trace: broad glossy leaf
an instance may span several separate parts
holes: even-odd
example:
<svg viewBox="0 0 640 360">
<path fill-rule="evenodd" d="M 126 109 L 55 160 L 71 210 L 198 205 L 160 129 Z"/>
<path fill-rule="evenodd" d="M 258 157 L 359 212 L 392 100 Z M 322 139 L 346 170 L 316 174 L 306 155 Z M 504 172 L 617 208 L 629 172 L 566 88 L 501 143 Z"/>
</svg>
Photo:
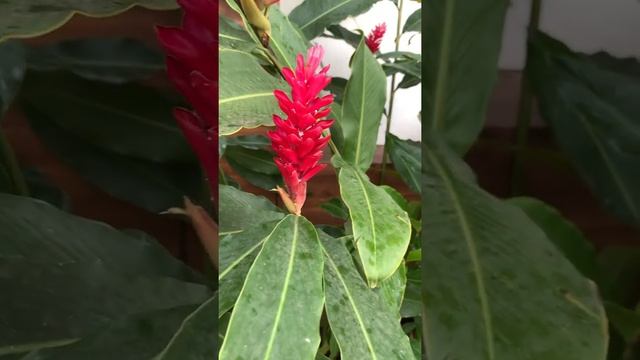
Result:
<svg viewBox="0 0 640 360">
<path fill-rule="evenodd" d="M 0 285 L 7 295 L 0 299 L 1 308 L 0 315 L 0 353 L 17 353 L 49 347 L 82 338 L 122 317 L 150 311 L 169 309 L 177 306 L 198 305 L 211 295 L 207 286 L 166 277 L 139 274 L 135 272 L 120 271 L 108 266 L 117 262 L 117 253 L 105 259 L 112 264 L 106 264 L 98 260 L 61 263 L 45 263 L 18 258 L 0 257 Z M 95 234 L 85 233 L 87 239 Z M 47 228 L 37 228 L 41 231 Z"/>
<path fill-rule="evenodd" d="M 505 14 L 509 2 L 505 0 L 480 0 L 469 3 L 453 0 L 433 0 L 424 3 L 425 17 L 425 29 L 422 35 L 424 60 L 423 73 L 423 102 L 424 114 L 423 131 L 427 134 L 440 133 L 451 146 L 459 153 L 464 153 L 476 139 L 484 124 L 488 100 L 497 77 L 497 65 L 501 44 Z"/>
<path fill-rule="evenodd" d="M 255 171 L 250 167 L 250 164 L 245 165 L 245 164 L 238 162 L 231 158 L 227 158 L 226 160 L 236 173 L 250 184 L 265 190 L 271 190 L 275 189 L 278 185 L 282 185 L 283 181 L 280 174 L 266 174 L 261 172 Z"/>
<path fill-rule="evenodd" d="M 286 67 L 294 69 L 296 65 L 296 54 L 302 54 L 306 56 L 306 51 L 309 46 L 308 42 L 296 25 L 291 22 L 287 16 L 283 14 L 277 6 L 273 6 L 269 8 L 268 17 L 271 23 L 272 31 L 269 41 L 269 46 L 275 55 L 280 67 Z"/>
<path fill-rule="evenodd" d="M 247 274 L 257 255 L 260 251 L 264 242 L 274 229 L 277 223 L 272 221 L 261 224 L 257 224 L 243 231 L 223 237 L 220 242 L 220 249 L 219 254 L 220 266 L 218 279 L 220 299 L 218 316 L 220 317 L 233 307 L 242 288 Z"/>
<path fill-rule="evenodd" d="M 420 193 L 421 191 L 421 152 L 420 143 L 409 140 L 402 140 L 390 133 L 387 139 L 390 156 L 395 168 L 408 186 L 415 192 Z"/>
<path fill-rule="evenodd" d="M 425 338 L 428 359 L 437 360 L 456 358 L 464 359 L 575 360 L 605 360 L 608 338 L 604 311 L 595 285 L 581 275 L 539 228 L 521 210 L 490 195 L 468 180 L 456 176 L 449 166 L 462 161 L 444 152 L 439 142 L 432 140 L 423 142 L 425 184 L 422 195 L 428 200 L 423 204 L 424 232 L 422 261 Z"/>
<path fill-rule="evenodd" d="M 218 310 L 218 302 L 215 296 L 205 302 L 185 318 L 181 325 L 161 353 L 154 357 L 153 360 L 209 360 L 215 358 L 217 351 L 217 340 L 218 336 L 216 315 Z"/>
<path fill-rule="evenodd" d="M 597 271 L 596 256 L 595 248 L 575 225 L 563 217 L 561 213 L 556 209 L 539 200 L 532 198 L 520 197 L 507 200 L 509 203 L 518 207 L 541 229 L 545 232 L 547 238 L 553 242 L 573 265 L 587 278 L 594 279 Z"/>
<path fill-rule="evenodd" d="M 322 286 L 323 257 L 316 230 L 308 220 L 300 216 L 288 215 L 275 228 L 266 240 L 247 276 L 244 286 L 235 305 L 220 353 L 220 360 L 240 359 L 313 359 L 320 342 L 318 329 L 324 301 Z"/>
<path fill-rule="evenodd" d="M 409 340 L 402 330 L 396 314 L 394 314 L 375 291 L 369 288 L 360 275 L 344 243 L 340 240 L 321 233 L 321 242 L 325 258 L 324 277 L 324 285 L 326 301 L 325 307 L 331 330 L 339 345 L 341 360 L 351 360 L 414 359 Z"/>
<path fill-rule="evenodd" d="M 539 106 L 543 117 L 551 126 L 561 148 L 567 153 L 583 179 L 606 208 L 628 223 L 640 225 L 640 189 L 637 185 L 640 181 L 640 124 L 637 119 L 640 109 L 637 99 L 640 94 L 640 79 L 605 68 L 585 55 L 573 53 L 562 44 L 539 32 L 530 45 L 531 64 L 528 72 L 539 101 Z"/>
<path fill-rule="evenodd" d="M 322 209 L 323 209 L 333 216 L 340 219 L 346 220 L 349 216 L 348 210 L 342 200 L 338 198 L 333 198 L 328 201 L 320 205 Z"/>
<path fill-rule="evenodd" d="M 11 41 L 0 44 L 0 122 L 4 114 L 17 94 L 26 69 L 25 60 L 25 50 L 22 44 L 16 41 Z"/>
<path fill-rule="evenodd" d="M 367 281 L 371 287 L 375 287 L 380 282 L 393 274 L 401 264 L 409 243 L 411 232 L 411 225 L 408 215 L 383 188 L 372 184 L 363 172 L 348 166 L 340 169 L 339 180 L 341 196 L 349 211 L 354 239 Z"/>
<path fill-rule="evenodd" d="M 73 0 L 7 0 L 0 3 L 0 13 L 5 15 L 0 18 L 0 41 L 10 38 L 27 38 L 42 35 L 54 30 L 68 21 L 75 14 L 81 14 L 94 17 L 103 17 L 112 16 L 125 11 L 137 5 L 154 10 L 166 10 L 178 8 L 175 0 L 111 0 L 95 1 Z"/>
<path fill-rule="evenodd" d="M 259 149 L 257 150 L 249 149 L 239 146 L 228 146 L 225 152 L 225 156 L 227 159 L 231 159 L 257 172 L 270 175 L 276 175 L 280 173 L 273 160 L 274 158 L 274 154 L 268 151 Z"/>
<path fill-rule="evenodd" d="M 161 164 L 128 157 L 105 151 L 85 142 L 80 138 L 62 129 L 47 115 L 30 106 L 26 106 L 25 110 L 32 126 L 36 132 L 49 148 L 83 177 L 113 196 L 132 203 L 152 212 L 160 212 L 183 203 L 183 199 L 185 195 L 195 199 L 201 198 L 202 184 L 200 170 L 196 164 Z"/>
<path fill-rule="evenodd" d="M 249 22 L 239 4 L 236 0 L 225 0 L 227 4 L 230 8 L 234 10 L 242 20 L 246 35 L 250 37 L 253 41 L 256 46 L 262 47 L 261 41 L 256 34 L 252 29 L 252 27 Z"/>
<path fill-rule="evenodd" d="M 219 227 L 220 235 L 222 236 L 241 231 L 249 228 L 255 225 L 271 221 L 283 219 L 284 215 L 276 206 L 264 197 L 255 195 L 242 191 L 230 186 L 220 185 L 219 189 L 220 203 L 225 205 L 220 207 L 219 222 Z"/>
<path fill-rule="evenodd" d="M 322 34 L 329 25 L 337 24 L 348 17 L 358 15 L 368 10 L 378 0 L 325 0 L 321 1 L 313 0 L 306 0 L 294 9 L 289 16 L 292 21 L 297 24 L 308 39 L 312 39 Z"/>
<path fill-rule="evenodd" d="M 255 150 L 269 148 L 271 145 L 270 139 L 263 135 L 249 135 L 247 136 L 222 137 L 221 140 L 225 140 L 227 146 L 240 146 L 244 148 Z"/>
<path fill-rule="evenodd" d="M 420 268 L 410 268 L 407 272 L 407 281 L 402 305 L 400 310 L 402 318 L 417 317 L 422 315 L 422 276 Z"/>
<path fill-rule="evenodd" d="M 421 32 L 422 28 L 422 24 L 421 19 L 422 21 L 421 9 L 418 9 L 410 15 L 407 19 L 403 28 L 402 32 Z"/>
<path fill-rule="evenodd" d="M 65 346 L 46 349 L 34 352 L 26 356 L 21 360 L 81 360 L 85 359 L 108 360 L 115 358 L 126 360 L 152 359 L 170 339 L 183 320 L 198 305 L 189 305 L 131 315 L 117 320 L 100 330 L 90 334 L 84 338 Z"/>
<path fill-rule="evenodd" d="M 379 126 L 384 108 L 386 97 L 386 77 L 380 65 L 362 39 L 352 59 L 352 73 L 346 86 L 340 115 L 338 119 L 342 134 L 341 139 L 340 150 L 344 160 L 348 163 L 357 167 L 362 170 L 367 170 L 372 163 L 376 147 L 376 143 Z"/>
<path fill-rule="evenodd" d="M 144 236 L 121 232 L 105 224 L 71 215 L 39 200 L 11 195 L 0 194 L 0 239 L 0 257 L 28 259 L 32 261 L 54 265 L 78 262 L 99 262 L 110 270 L 135 273 L 140 276 L 149 275 L 158 275 L 186 280 L 192 282 L 203 282 L 202 277 L 173 257 L 151 237 L 145 234 Z"/>
<path fill-rule="evenodd" d="M 229 48 L 221 48 L 219 56 L 220 76 L 220 92 L 218 101 L 220 114 L 219 123 L 220 135 L 230 135 L 244 128 L 253 128 L 265 125 L 273 125 L 272 114 L 280 113 L 277 102 L 273 94 L 273 90 L 286 88 L 284 81 L 269 74 L 260 66 L 256 58 L 251 53 Z"/>
<path fill-rule="evenodd" d="M 165 70 L 164 59 L 162 54 L 137 40 L 124 38 L 105 39 L 91 39 L 71 40 L 45 46 L 30 48 L 28 54 L 28 68 L 40 71 L 65 70 L 87 79 L 118 84 L 147 78 L 155 73 Z"/>
<path fill-rule="evenodd" d="M 67 74 L 53 73 L 30 73 L 25 82 L 23 92 L 25 102 L 32 108 L 47 115 L 47 119 L 73 136 L 100 149 L 125 156 L 157 162 L 195 162 L 195 158 L 183 135 L 172 116 L 172 104 L 167 98 L 151 88 L 135 84 L 113 85 L 85 80 Z"/>
</svg>

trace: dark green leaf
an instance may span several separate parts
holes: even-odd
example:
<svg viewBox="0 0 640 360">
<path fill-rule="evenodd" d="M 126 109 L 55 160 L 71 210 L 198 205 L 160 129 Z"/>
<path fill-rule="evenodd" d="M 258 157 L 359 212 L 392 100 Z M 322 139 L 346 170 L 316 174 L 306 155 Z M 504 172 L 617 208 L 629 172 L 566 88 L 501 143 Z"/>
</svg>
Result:
<svg viewBox="0 0 640 360">
<path fill-rule="evenodd" d="M 608 319 L 613 326 L 623 337 L 627 343 L 632 344 L 640 340 L 640 312 L 627 309 L 613 303 L 605 303 Z"/>
<path fill-rule="evenodd" d="M 421 32 L 422 27 L 421 20 L 422 20 L 421 9 L 418 9 L 410 15 L 408 19 L 407 19 L 403 28 L 402 32 Z"/>
<path fill-rule="evenodd" d="M 484 124 L 488 101 L 497 77 L 497 66 L 503 32 L 504 20 L 509 1 L 505 0 L 480 0 L 469 3 L 447 0 L 431 0 L 424 3 L 426 25 L 422 43 L 430 46 L 423 51 L 425 58 L 423 70 L 423 107 L 426 111 L 423 132 L 427 134 L 441 133 L 447 142 L 459 153 L 464 153 L 475 141 Z"/>
<path fill-rule="evenodd" d="M 73 0 L 6 0 L 0 3 L 0 14 L 5 14 L 0 19 L 0 41 L 10 38 L 27 38 L 45 34 L 63 25 L 75 14 L 82 14 L 86 16 L 99 17 L 111 16 L 125 11 L 136 5 L 155 10 L 168 10 L 177 8 L 176 0 L 115 0 L 95 1 Z"/>
<path fill-rule="evenodd" d="M 264 197 L 254 195 L 229 186 L 220 185 L 219 189 L 220 203 L 225 205 L 220 207 L 219 231 L 221 236 L 247 229 L 255 225 L 271 221 L 283 219 L 284 215 L 276 206 Z"/>
<path fill-rule="evenodd" d="M 201 198 L 202 184 L 199 167 L 195 164 L 160 164 L 119 155 L 99 149 L 55 125 L 53 120 L 46 115 L 28 105 L 25 109 L 32 127 L 49 148 L 55 152 L 61 159 L 86 179 L 117 198 L 130 202 L 152 212 L 159 212 L 181 204 L 185 195 L 194 199 Z"/>
<path fill-rule="evenodd" d="M 275 228 L 265 241 L 263 246 L 248 274 L 243 288 L 235 305 L 219 356 L 220 360 L 251 359 L 313 359 L 320 343 L 319 326 L 324 300 L 322 288 L 322 279 L 323 257 L 316 230 L 309 221 L 300 216 L 288 215 Z"/>
<path fill-rule="evenodd" d="M 25 73 L 25 51 L 23 45 L 16 41 L 11 41 L 0 44 L 0 122 L 6 110 L 8 109 L 17 93 Z"/>
<path fill-rule="evenodd" d="M 240 146 L 249 149 L 255 150 L 264 149 L 270 147 L 271 143 L 269 138 L 263 135 L 247 135 L 249 136 L 244 136 L 224 137 L 220 138 L 221 142 L 225 141 L 227 146 Z"/>
<path fill-rule="evenodd" d="M 357 48 L 363 35 L 361 31 L 356 33 L 338 24 L 328 26 L 326 30 L 333 35 L 334 38 L 343 40 L 354 48 Z"/>
<path fill-rule="evenodd" d="M 542 115 L 551 126 L 559 145 L 569 156 L 583 179 L 606 208 L 628 223 L 640 224 L 640 176 L 640 126 L 637 120 L 640 109 L 637 99 L 640 94 L 640 80 L 605 68 L 586 56 L 573 53 L 559 42 L 540 33 L 532 39 L 530 46 L 531 63 L 527 73 L 537 94 Z"/>
<path fill-rule="evenodd" d="M 163 71 L 165 67 L 164 58 L 160 52 L 150 48 L 143 43 L 137 40 L 123 38 L 90 39 L 71 40 L 40 47 L 30 48 L 28 54 L 28 68 L 40 71 L 65 70 L 87 79 L 107 82 L 117 84 L 148 78 L 155 73 Z"/>
<path fill-rule="evenodd" d="M 595 285 L 581 275 L 539 228 L 520 210 L 488 194 L 472 182 L 458 176 L 450 165 L 461 161 L 443 150 L 439 141 L 423 139 L 423 152 L 426 156 L 423 168 L 424 176 L 423 197 L 429 200 L 424 203 L 424 234 L 422 260 L 424 317 L 428 359 L 457 358 L 461 359 L 578 360 L 605 360 L 607 348 L 606 317 Z M 455 324 L 464 324 L 464 331 L 460 331 L 461 327 Z"/>
<path fill-rule="evenodd" d="M 333 77 L 331 81 L 327 88 L 328 91 L 334 95 L 334 102 L 338 103 L 342 103 L 344 97 L 344 93 L 347 83 L 347 79 L 337 77 Z M 338 107 L 335 105 L 333 105 L 332 109 L 336 109 Z"/>
<path fill-rule="evenodd" d="M 274 162 L 274 154 L 265 150 L 255 150 L 246 148 L 239 146 L 228 146 L 225 152 L 225 157 L 253 170 L 259 173 L 270 175 L 276 175 L 281 174 Z"/>
<path fill-rule="evenodd" d="M 334 198 L 322 204 L 321 203 L 321 208 L 325 210 L 334 217 L 345 220 L 349 217 L 348 209 L 342 200 L 338 198 Z"/>
<path fill-rule="evenodd" d="M 306 0 L 294 9 L 290 15 L 290 19 L 299 26 L 308 39 L 312 39 L 323 33 L 325 28 L 330 25 L 337 24 L 348 17 L 358 15 L 368 10 L 377 0 L 325 0 L 321 1 L 313 0 Z"/>
<path fill-rule="evenodd" d="M 293 70 L 296 66 L 296 55 L 301 54 L 306 55 L 306 51 L 309 46 L 308 42 L 297 26 L 290 21 L 288 17 L 281 12 L 277 6 L 273 6 L 269 8 L 268 17 L 271 24 L 271 35 L 269 39 L 269 45 L 276 57 L 279 63 L 280 67 L 287 67 Z"/>
<path fill-rule="evenodd" d="M 583 275 L 593 280 L 597 272 L 596 253 L 594 248 L 575 225 L 563 217 L 561 213 L 556 209 L 539 200 L 531 198 L 520 197 L 507 200 L 509 203 L 518 207 L 525 212 L 530 219 L 544 231 L 548 239 L 552 241 Z"/>
<path fill-rule="evenodd" d="M 634 247 L 612 246 L 605 249 L 599 253 L 597 259 L 599 271 L 597 281 L 604 299 L 626 306 L 631 307 L 636 306 L 640 292 L 640 248 Z"/>
</svg>

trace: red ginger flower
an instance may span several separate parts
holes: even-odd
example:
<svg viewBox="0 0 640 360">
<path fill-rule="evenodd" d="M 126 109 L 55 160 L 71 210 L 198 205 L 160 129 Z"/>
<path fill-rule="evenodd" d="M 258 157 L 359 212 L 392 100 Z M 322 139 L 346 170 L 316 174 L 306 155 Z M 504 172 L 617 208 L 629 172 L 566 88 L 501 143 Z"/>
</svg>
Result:
<svg viewBox="0 0 640 360">
<path fill-rule="evenodd" d="M 177 0 L 185 12 L 183 20 L 182 28 L 157 27 L 157 35 L 167 54 L 167 68 L 168 76 L 177 88 L 195 109 L 194 111 L 178 108 L 174 110 L 174 116 L 191 146 L 196 153 L 206 173 L 210 185 L 212 198 L 217 200 L 218 184 L 218 130 L 217 126 L 218 112 L 217 102 L 218 94 L 217 84 L 218 64 L 218 25 L 217 8 L 218 2 L 213 0 Z"/>
<path fill-rule="evenodd" d="M 365 40 L 365 42 L 370 51 L 375 54 L 379 49 L 384 35 L 386 31 L 386 23 L 381 23 L 376 26 L 367 37 Z"/>
<path fill-rule="evenodd" d="M 285 79 L 291 87 L 291 99 L 282 90 L 275 90 L 274 94 L 282 111 L 286 114 L 287 119 L 283 119 L 277 115 L 273 115 L 273 119 L 276 126 L 275 130 L 268 133 L 273 148 L 276 154 L 274 161 L 282 174 L 288 193 L 281 188 L 277 189 L 288 209 L 296 215 L 300 215 L 302 207 L 306 199 L 307 183 L 311 178 L 324 168 L 327 164 L 318 164 L 323 156 L 323 151 L 330 139 L 330 135 L 322 136 L 324 130 L 330 128 L 334 121 L 325 119 L 331 110 L 329 106 L 333 101 L 333 94 L 319 97 L 319 93 L 330 83 L 331 79 L 327 74 L 329 65 L 317 71 L 325 52 L 321 46 L 315 45 L 308 50 L 306 63 L 301 53 L 297 57 L 297 65 L 295 71 L 289 68 L 282 69 L 282 73 Z"/>
</svg>

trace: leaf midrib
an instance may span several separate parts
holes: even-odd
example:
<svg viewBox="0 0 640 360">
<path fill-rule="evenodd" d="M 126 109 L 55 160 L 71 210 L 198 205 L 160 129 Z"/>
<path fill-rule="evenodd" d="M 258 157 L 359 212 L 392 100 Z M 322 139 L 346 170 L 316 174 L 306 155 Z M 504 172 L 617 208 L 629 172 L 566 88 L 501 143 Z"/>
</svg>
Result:
<svg viewBox="0 0 640 360">
<path fill-rule="evenodd" d="M 372 206 L 365 185 L 360 176 L 357 170 L 352 170 L 355 172 L 356 178 L 363 191 L 367 205 L 367 209 L 369 214 L 369 218 L 371 223 L 371 228 L 373 243 L 373 250 L 374 268 L 377 268 L 377 238 L 376 234 L 377 234 L 375 222 L 372 210 Z M 366 268 L 368 267 L 363 267 L 366 274 Z M 360 246 L 357 247 L 360 248 Z"/>
<path fill-rule="evenodd" d="M 323 252 L 330 263 L 341 283 L 344 289 L 350 304 L 353 309 L 356 316 L 357 322 L 362 332 L 368 347 L 369 352 L 372 356 L 373 360 L 378 360 L 370 338 L 367 332 L 359 310 L 348 287 L 337 266 L 321 242 Z"/>
<path fill-rule="evenodd" d="M 488 296 L 484 280 L 482 268 L 480 264 L 475 240 L 465 211 L 461 204 L 459 196 L 454 187 L 449 176 L 442 166 L 438 159 L 433 156 L 428 150 L 425 152 L 440 175 L 449 194 L 455 209 L 455 211 L 458 215 L 459 224 L 463 233 L 469 254 L 471 260 L 479 298 L 482 311 L 481 310 L 486 338 L 488 359 L 493 360 L 495 356 L 493 327 L 488 300 Z"/>
<path fill-rule="evenodd" d="M 338 4 L 324 12 L 319 15 L 315 18 L 311 19 L 311 21 L 307 22 L 304 26 L 300 26 L 301 30 L 316 22 L 318 20 L 330 13 L 350 2 L 354 0 L 347 0 L 343 2 Z"/>
<path fill-rule="evenodd" d="M 291 252 L 283 286 L 283 288 L 278 308 L 269 340 L 267 344 L 267 347 L 265 355 L 264 360 L 268 360 L 273 347 L 273 343 L 275 342 L 275 337 L 279 323 L 283 310 L 285 300 L 288 292 L 289 284 L 293 268 L 298 237 L 298 226 L 299 216 L 295 216 L 294 220 L 293 239 L 291 245 Z"/>
</svg>

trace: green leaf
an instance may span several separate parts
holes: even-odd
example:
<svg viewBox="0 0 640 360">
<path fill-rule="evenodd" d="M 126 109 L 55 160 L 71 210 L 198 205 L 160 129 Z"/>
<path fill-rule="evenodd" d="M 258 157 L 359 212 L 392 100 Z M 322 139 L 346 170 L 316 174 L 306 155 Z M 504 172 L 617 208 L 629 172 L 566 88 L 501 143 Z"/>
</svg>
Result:
<svg viewBox="0 0 640 360">
<path fill-rule="evenodd" d="M 192 313 L 184 319 L 181 326 L 160 354 L 153 358 L 155 360 L 209 360 L 216 357 L 217 350 L 217 318 L 215 317 L 218 310 L 218 305 L 217 298 L 214 296 L 205 302 Z"/>
<path fill-rule="evenodd" d="M 225 48 L 230 49 L 234 49 L 242 51 L 250 52 L 257 48 L 256 44 L 245 30 L 224 16 L 219 16 L 219 48 L 221 49 Z"/>
<path fill-rule="evenodd" d="M 362 39 L 352 59 L 352 73 L 346 87 L 340 115 L 338 119 L 343 139 L 340 145 L 340 152 L 346 162 L 357 167 L 362 170 L 368 169 L 373 160 L 376 147 L 376 143 L 379 126 L 384 108 L 386 97 L 386 78 L 379 64 Z"/>
<path fill-rule="evenodd" d="M 507 200 L 509 203 L 518 207 L 541 229 L 544 231 L 548 239 L 552 241 L 565 256 L 586 278 L 594 279 L 597 271 L 596 256 L 595 248 L 575 225 L 563 217 L 561 213 L 556 209 L 539 200 L 532 198 L 520 197 Z"/>
<path fill-rule="evenodd" d="M 326 301 L 325 307 L 331 330 L 339 345 L 341 360 L 384 359 L 414 359 L 408 338 L 403 332 L 397 317 L 389 308 L 375 291 L 369 289 L 361 277 L 344 243 L 340 240 L 321 233 L 321 243 L 325 257 L 324 278 L 324 285 Z"/>
<path fill-rule="evenodd" d="M 373 287 L 393 274 L 401 264 L 409 243 L 411 232 L 411 224 L 408 216 L 384 189 L 371 183 L 366 175 L 362 171 L 349 167 L 343 167 L 339 173 L 339 180 L 341 197 L 349 210 L 355 244 L 369 285 Z"/>
<path fill-rule="evenodd" d="M 411 14 L 407 19 L 404 26 L 402 31 L 403 33 L 408 32 L 421 32 L 422 26 L 421 22 L 422 18 L 421 12 L 421 8 Z"/>
<path fill-rule="evenodd" d="M 399 320 L 400 316 L 400 311 L 403 301 L 407 279 L 407 270 L 405 265 L 403 262 L 398 268 L 394 274 L 380 283 L 379 287 L 376 291 L 392 313 L 396 315 Z"/>
<path fill-rule="evenodd" d="M 128 201 L 151 212 L 160 212 L 183 203 L 183 197 L 188 196 L 194 199 L 201 198 L 202 182 L 198 164 L 161 164 L 123 156 L 102 150 L 84 141 L 80 138 L 58 127 L 51 118 L 27 104 L 24 109 L 34 130 L 49 148 L 83 177 L 113 196 L 123 200 Z"/>
<path fill-rule="evenodd" d="M 295 23 L 296 23 L 308 39 L 312 39 L 322 34 L 329 25 L 337 24 L 343 20 L 350 16 L 355 16 L 365 12 L 379 0 L 325 0 L 321 1 L 311 0 L 306 0 L 292 11 L 289 17 Z"/>
<path fill-rule="evenodd" d="M 344 93 L 346 86 L 348 80 L 343 78 L 333 77 L 330 83 L 327 87 L 327 91 L 328 91 L 334 95 L 334 102 L 339 104 L 342 103 L 344 97 Z M 332 112 L 335 111 L 340 114 L 340 111 L 336 111 L 340 106 L 334 104 L 332 107 Z M 333 112 L 330 116 L 334 118 L 336 117 Z"/>
<path fill-rule="evenodd" d="M 342 40 L 354 48 L 357 48 L 360 42 L 363 35 L 362 31 L 354 32 L 338 24 L 328 26 L 326 30 L 333 35 L 333 38 Z"/>
<path fill-rule="evenodd" d="M 328 201 L 321 204 L 320 207 L 326 211 L 333 216 L 340 219 L 346 220 L 349 216 L 348 210 L 342 200 L 338 198 L 333 198 Z"/>
<path fill-rule="evenodd" d="M 455 175 L 449 164 L 461 161 L 442 150 L 440 142 L 423 140 L 425 186 L 422 193 L 425 199 L 423 214 L 425 233 L 423 244 L 422 265 L 423 277 L 428 280 L 423 283 L 423 300 L 427 355 L 429 359 L 486 359 L 605 360 L 608 338 L 604 311 L 595 285 L 581 275 L 539 228 L 520 210 L 490 195 L 468 180 Z M 464 324 L 464 332 L 460 327 L 454 324 Z"/>
<path fill-rule="evenodd" d="M 504 19 L 509 2 L 505 0 L 481 0 L 470 3 L 447 0 L 433 0 L 424 3 L 426 25 L 422 43 L 429 44 L 429 50 L 424 52 L 423 81 L 423 106 L 425 113 L 423 132 L 427 134 L 441 133 L 447 142 L 459 153 L 464 153 L 475 141 L 484 124 L 488 101 L 497 77 L 497 66 L 503 32 Z"/>
<path fill-rule="evenodd" d="M 71 200 L 69 195 L 49 181 L 45 175 L 36 169 L 29 169 L 24 172 L 24 176 L 29 188 L 31 197 L 47 202 L 65 211 L 69 211 L 71 207 Z"/>
<path fill-rule="evenodd" d="M 262 44 L 261 41 L 256 34 L 252 29 L 252 25 L 249 22 L 240 6 L 238 2 L 234 0 L 225 0 L 227 4 L 230 8 L 236 12 L 243 22 L 243 26 L 246 35 L 250 37 L 253 41 L 256 46 L 262 48 Z"/>
<path fill-rule="evenodd" d="M 322 285 L 323 258 L 316 230 L 308 220 L 300 216 L 288 215 L 276 227 L 266 240 L 247 276 L 244 286 L 235 305 L 220 353 L 220 360 L 241 359 L 313 359 L 320 343 L 319 326 L 324 301 Z"/>
<path fill-rule="evenodd" d="M 238 175 L 239 175 L 250 184 L 265 190 L 272 190 L 283 183 L 282 177 L 279 174 L 273 175 L 255 171 L 249 166 L 238 162 L 231 158 L 226 158 L 227 161 Z"/>
<path fill-rule="evenodd" d="M 640 181 L 640 169 L 637 165 L 640 161 L 640 126 L 637 121 L 640 106 L 636 100 L 640 90 L 640 79 L 603 67 L 589 57 L 573 53 L 562 44 L 539 32 L 532 40 L 530 46 L 531 62 L 527 75 L 531 80 L 539 101 L 542 116 L 551 126 L 561 148 L 566 152 L 582 178 L 606 208 L 627 223 L 640 225 L 640 189 L 637 185 Z"/>
<path fill-rule="evenodd" d="M 277 223 L 272 221 L 261 224 L 257 224 L 241 232 L 233 234 L 223 237 L 220 241 L 220 248 L 219 255 L 220 267 L 218 279 L 220 299 L 218 316 L 220 317 L 233 307 L 241 290 L 248 272 L 264 242 L 274 229 Z"/>
<path fill-rule="evenodd" d="M 11 41 L 0 44 L 0 122 L 4 114 L 8 109 L 14 98 L 17 94 L 26 70 L 25 60 L 25 50 L 22 44 L 16 41 Z"/>
<path fill-rule="evenodd" d="M 242 191 L 230 186 L 220 185 L 219 190 L 220 203 L 225 205 L 220 207 L 219 222 L 219 233 L 221 236 L 241 231 L 249 228 L 254 225 L 282 219 L 284 215 L 276 206 L 264 197 L 255 195 Z"/>
<path fill-rule="evenodd" d="M 415 192 L 420 193 L 421 191 L 421 154 L 420 143 L 409 140 L 402 140 L 390 133 L 387 139 L 390 157 L 396 169 L 406 184 Z"/>
<path fill-rule="evenodd" d="M 402 306 L 400 310 L 401 316 L 404 318 L 417 317 L 422 315 L 422 276 L 420 268 L 409 268 L 407 272 L 407 281 Z"/>
<path fill-rule="evenodd" d="M 90 39 L 71 40 L 45 46 L 30 48 L 28 54 L 28 65 L 30 69 L 41 71 L 66 70 L 86 79 L 121 84 L 126 82 L 145 79 L 158 72 L 163 71 L 165 67 L 164 58 L 160 52 L 150 48 L 138 40 L 123 38 Z"/>
<path fill-rule="evenodd" d="M 247 135 L 249 136 L 244 136 L 224 137 L 220 139 L 226 141 L 226 146 L 240 146 L 244 148 L 255 150 L 264 149 L 270 147 L 271 143 L 269 138 L 265 136 L 261 135 Z"/>
<path fill-rule="evenodd" d="M 156 10 L 168 10 L 177 8 L 176 0 L 115 0 L 95 1 L 73 0 L 8 0 L 0 3 L 0 13 L 7 15 L 0 18 L 0 41 L 10 38 L 28 38 L 43 35 L 60 27 L 77 14 L 94 17 L 103 17 L 112 16 L 123 12 L 135 6 L 139 6 Z"/>
<path fill-rule="evenodd" d="M 274 154 L 268 151 L 262 150 L 255 150 L 249 149 L 239 146 L 227 146 L 225 153 L 225 157 L 234 161 L 242 164 L 247 167 L 248 167 L 257 172 L 270 175 L 277 175 L 280 173 L 274 162 Z"/>
<path fill-rule="evenodd" d="M 287 16 L 283 14 L 277 6 L 273 6 L 269 8 L 268 17 L 271 24 L 271 35 L 269 41 L 269 46 L 272 50 L 281 68 L 286 67 L 294 69 L 296 65 L 296 58 L 297 54 L 302 54 L 306 56 L 307 49 L 310 45 L 296 25 L 291 22 Z"/>
<path fill-rule="evenodd" d="M 256 58 L 249 53 L 238 50 L 221 47 L 219 56 L 220 76 L 219 97 L 218 101 L 220 114 L 219 123 L 220 135 L 230 135 L 244 128 L 253 128 L 266 125 L 272 125 L 272 115 L 280 112 L 273 93 L 274 89 L 284 89 L 286 85 L 284 81 L 269 74 L 260 66 Z"/>
<path fill-rule="evenodd" d="M 25 82 L 23 92 L 24 101 L 29 107 L 47 115 L 47 119 L 71 135 L 102 150 L 134 158 L 156 162 L 196 162 L 192 151 L 172 116 L 172 103 L 165 97 L 151 88 L 135 84 L 113 85 L 85 80 L 67 74 L 53 73 L 30 73 Z"/>
</svg>

